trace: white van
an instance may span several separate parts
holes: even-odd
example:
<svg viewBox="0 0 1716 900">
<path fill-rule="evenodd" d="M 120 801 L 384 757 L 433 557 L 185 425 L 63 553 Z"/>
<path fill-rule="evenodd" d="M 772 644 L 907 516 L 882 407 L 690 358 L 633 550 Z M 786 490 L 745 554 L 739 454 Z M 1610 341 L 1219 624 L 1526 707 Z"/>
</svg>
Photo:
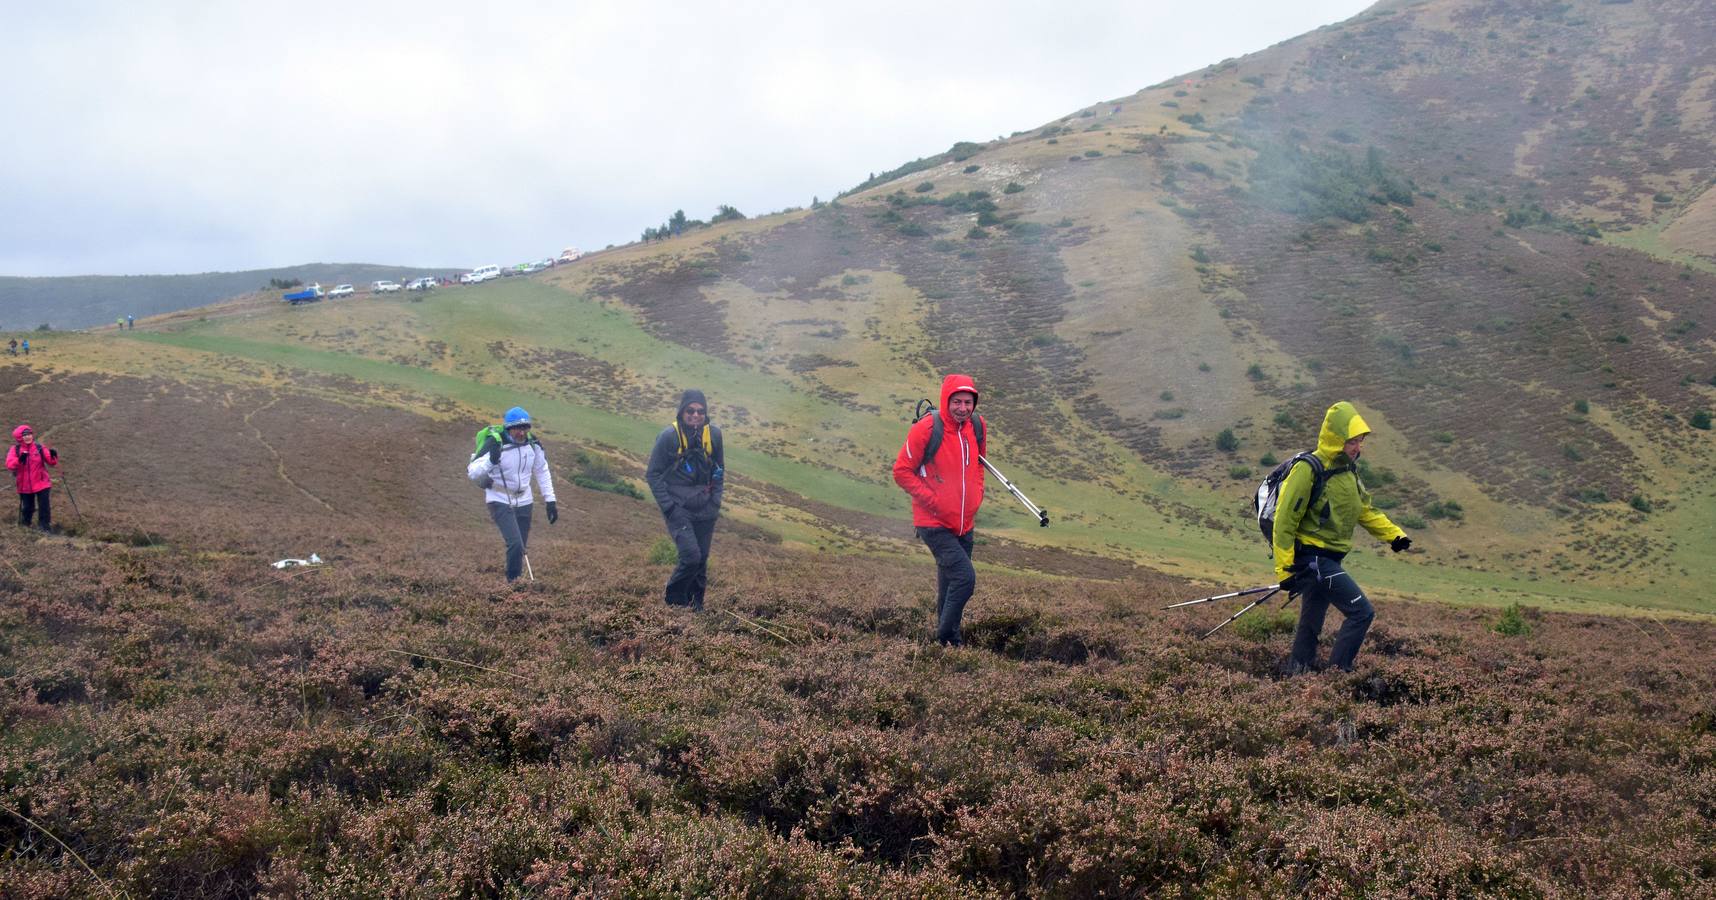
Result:
<svg viewBox="0 0 1716 900">
<path fill-rule="evenodd" d="M 460 276 L 461 283 L 468 284 L 474 284 L 501 277 L 499 265 L 484 265 Z"/>
</svg>

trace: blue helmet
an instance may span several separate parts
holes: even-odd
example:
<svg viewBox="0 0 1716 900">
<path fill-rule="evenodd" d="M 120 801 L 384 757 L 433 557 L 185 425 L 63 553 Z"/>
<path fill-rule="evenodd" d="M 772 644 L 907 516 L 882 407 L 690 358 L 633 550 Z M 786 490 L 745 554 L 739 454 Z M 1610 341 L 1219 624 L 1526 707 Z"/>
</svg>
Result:
<svg viewBox="0 0 1716 900">
<path fill-rule="evenodd" d="M 507 411 L 504 416 L 504 423 L 505 427 L 510 428 L 516 425 L 523 425 L 527 426 L 531 425 L 531 418 L 527 411 L 520 407 L 515 406 Z"/>
</svg>

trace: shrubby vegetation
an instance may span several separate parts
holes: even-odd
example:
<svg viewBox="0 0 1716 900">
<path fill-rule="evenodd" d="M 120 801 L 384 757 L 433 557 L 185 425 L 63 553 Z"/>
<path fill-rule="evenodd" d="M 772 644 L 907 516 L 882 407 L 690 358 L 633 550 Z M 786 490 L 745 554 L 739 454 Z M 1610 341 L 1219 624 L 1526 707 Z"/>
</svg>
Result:
<svg viewBox="0 0 1716 900">
<path fill-rule="evenodd" d="M 664 240 L 681 235 L 687 231 L 705 228 L 717 223 L 746 219 L 745 215 L 731 205 L 721 204 L 708 222 L 688 218 L 683 210 L 676 210 L 662 225 L 644 229 L 641 240 L 645 242 Z"/>
<path fill-rule="evenodd" d="M 1255 144 L 1256 155 L 1248 172 L 1253 197 L 1262 204 L 1309 220 L 1338 219 L 1357 223 L 1369 219 L 1378 204 L 1412 205 L 1413 191 L 1410 181 L 1388 169 L 1375 147 L 1370 148 L 1362 164 L 1338 149 L 1314 150 L 1292 142 L 1273 140 Z"/>
</svg>

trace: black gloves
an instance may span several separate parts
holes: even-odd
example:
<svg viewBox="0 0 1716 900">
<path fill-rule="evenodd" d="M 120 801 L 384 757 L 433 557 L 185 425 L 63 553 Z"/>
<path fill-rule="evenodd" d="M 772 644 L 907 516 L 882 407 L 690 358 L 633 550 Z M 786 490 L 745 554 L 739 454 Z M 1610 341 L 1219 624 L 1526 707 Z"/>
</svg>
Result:
<svg viewBox="0 0 1716 900">
<path fill-rule="evenodd" d="M 558 518 L 557 505 L 556 501 L 547 501 L 546 505 L 547 517 L 548 522 L 552 524 L 556 522 Z"/>
<path fill-rule="evenodd" d="M 57 461 L 57 450 L 48 447 L 47 451 L 48 457 L 52 460 Z"/>
<path fill-rule="evenodd" d="M 1411 546 L 1412 542 L 1409 536 L 1402 535 L 1393 539 L 1390 543 L 1390 547 L 1393 552 L 1398 553 L 1405 551 Z"/>
<path fill-rule="evenodd" d="M 496 441 L 491 443 L 488 454 L 491 465 L 499 465 L 501 456 L 501 447 L 500 442 Z"/>
<path fill-rule="evenodd" d="M 1279 583 L 1279 587 L 1292 595 L 1304 593 L 1314 586 L 1316 579 L 1315 573 L 1308 568 L 1301 567 L 1290 571 L 1289 576 Z"/>
</svg>

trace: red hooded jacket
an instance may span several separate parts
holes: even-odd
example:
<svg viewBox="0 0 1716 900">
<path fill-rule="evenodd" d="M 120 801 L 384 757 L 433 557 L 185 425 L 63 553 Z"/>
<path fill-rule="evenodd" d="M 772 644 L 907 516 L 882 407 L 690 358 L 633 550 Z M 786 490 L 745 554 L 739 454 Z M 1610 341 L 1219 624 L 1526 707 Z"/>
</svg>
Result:
<svg viewBox="0 0 1716 900">
<path fill-rule="evenodd" d="M 977 416 L 958 427 L 947 412 L 951 395 L 962 390 L 978 397 L 977 387 L 969 376 L 954 374 L 946 376 L 941 387 L 940 403 L 933 415 L 941 417 L 943 424 L 943 439 L 934 459 L 923 459 L 932 430 L 932 418 L 927 416 L 912 425 L 893 466 L 894 480 L 912 497 L 913 525 L 921 527 L 944 527 L 961 536 L 972 530 L 976 513 L 983 499 L 985 473 L 978 456 L 987 450 L 978 448 L 973 423 Z"/>
<path fill-rule="evenodd" d="M 8 448 L 5 462 L 6 468 L 14 473 L 18 494 L 35 493 L 51 487 L 51 480 L 46 467 L 57 465 L 57 458 L 41 446 L 39 442 L 34 442 L 27 448 L 20 441 L 28 426 L 21 425 L 14 431 L 13 438 L 15 443 Z"/>
</svg>

